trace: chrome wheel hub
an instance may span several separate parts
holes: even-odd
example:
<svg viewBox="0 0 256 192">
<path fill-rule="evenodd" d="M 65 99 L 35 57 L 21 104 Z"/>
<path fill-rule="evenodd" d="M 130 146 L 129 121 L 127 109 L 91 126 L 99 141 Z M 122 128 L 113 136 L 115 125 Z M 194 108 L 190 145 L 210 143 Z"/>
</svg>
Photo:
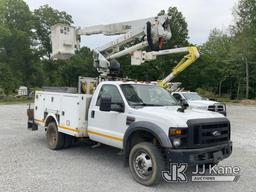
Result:
<svg viewBox="0 0 256 192">
<path fill-rule="evenodd" d="M 137 174 L 138 175 L 142 178 L 145 178 L 151 175 L 152 173 L 152 161 L 150 157 L 147 153 L 143 152 L 141 153 L 140 153 L 136 156 L 134 164 L 135 170 Z"/>
</svg>

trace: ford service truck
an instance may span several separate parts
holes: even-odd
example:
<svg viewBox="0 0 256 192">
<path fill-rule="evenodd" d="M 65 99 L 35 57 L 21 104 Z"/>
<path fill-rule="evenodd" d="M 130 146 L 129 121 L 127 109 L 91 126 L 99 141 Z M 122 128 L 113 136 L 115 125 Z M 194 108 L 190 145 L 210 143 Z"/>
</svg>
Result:
<svg viewBox="0 0 256 192">
<path fill-rule="evenodd" d="M 159 86 L 142 83 L 115 81 L 106 81 L 99 84 L 93 94 L 78 94 L 36 91 L 35 97 L 34 109 L 28 109 L 29 118 L 28 127 L 35 130 L 38 126 L 46 128 L 46 132 L 48 147 L 53 150 L 61 149 L 70 145 L 74 138 L 87 138 L 93 141 L 122 149 L 125 163 L 129 165 L 131 173 L 136 181 L 144 185 L 152 185 L 158 182 L 161 178 L 161 171 L 165 170 L 165 166 L 168 162 L 177 163 L 202 164 L 215 164 L 231 155 L 232 149 L 232 143 L 230 140 L 230 124 L 229 120 L 219 113 L 207 112 L 195 109 L 183 109 L 167 91 Z"/>
<path fill-rule="evenodd" d="M 80 36 L 97 34 L 112 35 L 125 34 L 117 39 L 93 51 L 94 64 L 100 75 L 96 81 L 90 78 L 79 84 L 77 93 L 56 92 L 48 91 L 36 91 L 35 96 L 34 107 L 28 109 L 28 128 L 36 130 L 40 127 L 45 127 L 48 147 L 53 150 L 69 147 L 75 138 L 83 138 L 118 148 L 122 150 L 125 164 L 129 165 L 132 176 L 138 182 L 144 185 L 152 185 L 160 181 L 162 172 L 168 163 L 215 164 L 231 155 L 232 149 L 232 143 L 230 139 L 230 123 L 228 119 L 219 113 L 194 109 L 187 109 L 185 103 L 180 106 L 165 88 L 168 82 L 190 65 L 200 56 L 195 47 L 180 48 L 160 50 L 164 41 L 171 39 L 170 19 L 167 15 L 145 19 L 106 25 L 99 25 L 81 28 L 59 24 L 52 27 L 51 39 L 52 43 L 52 59 L 66 59 L 75 54 L 75 50 L 79 48 Z M 131 63 L 136 66 L 148 61 L 155 60 L 157 56 L 182 52 L 188 52 L 175 69 L 163 80 L 157 85 L 126 81 L 118 81 L 117 75 L 120 65 L 116 59 L 127 54 L 132 54 Z M 148 46 L 152 51 L 150 52 L 140 50 Z"/>
</svg>

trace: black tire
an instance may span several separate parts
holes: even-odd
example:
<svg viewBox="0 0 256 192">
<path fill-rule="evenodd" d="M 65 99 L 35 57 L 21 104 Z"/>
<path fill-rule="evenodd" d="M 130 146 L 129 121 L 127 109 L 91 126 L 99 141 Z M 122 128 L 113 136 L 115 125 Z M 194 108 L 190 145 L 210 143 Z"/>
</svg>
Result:
<svg viewBox="0 0 256 192">
<path fill-rule="evenodd" d="M 64 134 L 64 144 L 63 148 L 67 148 L 71 147 L 74 141 L 74 137 L 66 134 Z"/>
<path fill-rule="evenodd" d="M 137 144 L 132 148 L 130 153 L 129 156 L 129 165 L 131 173 L 134 179 L 139 183 L 143 185 L 150 186 L 154 185 L 160 182 L 161 178 L 162 172 L 164 169 L 164 162 L 162 154 L 160 150 L 155 146 L 151 143 L 146 142 L 142 142 L 138 144 Z M 151 168 L 150 166 L 151 163 Z"/>
<path fill-rule="evenodd" d="M 56 124 L 53 122 L 52 122 L 48 124 L 46 135 L 47 136 L 47 140 L 48 148 L 52 149 L 50 150 L 55 150 L 62 149 L 64 145 L 64 134 L 59 132 L 58 131 Z"/>
</svg>

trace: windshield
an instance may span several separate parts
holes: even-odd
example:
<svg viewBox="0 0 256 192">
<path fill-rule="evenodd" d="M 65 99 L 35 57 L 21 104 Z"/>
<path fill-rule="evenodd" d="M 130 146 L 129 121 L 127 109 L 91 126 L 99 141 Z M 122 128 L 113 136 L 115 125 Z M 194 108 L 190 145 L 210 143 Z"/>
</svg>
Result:
<svg viewBox="0 0 256 192">
<path fill-rule="evenodd" d="M 121 88 L 125 97 L 128 102 L 130 106 L 171 106 L 178 105 L 175 99 L 171 96 L 169 92 L 160 87 L 151 85 L 131 84 L 123 84 L 125 85 L 121 85 Z"/>
<path fill-rule="evenodd" d="M 184 97 L 188 100 L 203 100 L 203 98 L 196 93 L 183 93 Z"/>
</svg>

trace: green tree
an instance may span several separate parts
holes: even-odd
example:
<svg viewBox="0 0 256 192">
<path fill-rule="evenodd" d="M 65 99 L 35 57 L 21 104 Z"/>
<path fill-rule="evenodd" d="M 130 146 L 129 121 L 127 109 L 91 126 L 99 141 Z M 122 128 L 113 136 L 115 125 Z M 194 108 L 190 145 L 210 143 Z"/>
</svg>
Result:
<svg viewBox="0 0 256 192">
<path fill-rule="evenodd" d="M 201 56 L 199 60 L 196 64 L 192 65 L 190 69 L 183 72 L 177 79 L 181 81 L 186 88 L 194 89 L 200 87 L 219 93 L 220 97 L 224 93 L 228 95 L 232 98 L 247 98 L 256 96 L 255 80 L 256 64 L 255 60 L 256 58 L 256 29 L 256 0 L 240 0 L 234 12 L 235 25 L 231 27 L 231 34 L 215 29 L 211 31 L 208 41 L 200 47 Z"/>
<path fill-rule="evenodd" d="M 183 47 L 188 45 L 189 44 L 188 39 L 189 39 L 188 32 L 188 25 L 185 18 L 182 13 L 183 12 L 178 11 L 177 7 L 170 7 L 167 12 L 167 15 L 171 17 L 170 26 L 172 34 L 172 37 L 169 43 L 170 47 Z"/>
<path fill-rule="evenodd" d="M 34 28 L 34 19 L 32 14 L 27 5 L 24 1 L 20 0 L 5 0 L 7 1 L 0 0 L 0 34 L 1 32 L 0 41 L 0 52 L 1 72 L 1 87 L 5 89 L 8 94 L 16 88 L 21 85 L 32 86 L 41 86 L 44 82 L 44 75 L 39 55 L 37 49 L 33 48 L 35 34 L 33 30 Z"/>
<path fill-rule="evenodd" d="M 251 86 L 251 81 L 255 81 L 254 77 L 251 73 L 256 71 L 256 65 L 255 61 L 256 57 L 256 6 L 256 0 L 240 0 L 236 9 L 235 10 L 234 15 L 236 23 L 235 24 L 232 31 L 235 38 L 234 47 L 232 51 L 232 55 L 240 65 L 239 71 L 240 70 L 245 72 L 241 74 L 245 82 L 245 98 L 249 98 L 250 94 L 255 97 L 256 95 L 256 89 Z"/>
<path fill-rule="evenodd" d="M 234 73 L 233 63 L 229 61 L 229 53 L 231 48 L 232 42 L 232 38 L 222 31 L 221 31 L 217 29 L 213 29 L 210 34 L 208 41 L 202 46 L 200 50 L 202 54 L 203 58 L 204 57 L 208 56 L 208 58 L 211 57 L 211 62 L 209 63 L 204 63 L 206 64 L 208 68 L 212 68 L 214 70 L 210 73 L 205 75 L 210 75 L 211 79 L 210 81 L 215 81 L 217 85 L 217 86 L 214 87 L 218 87 L 218 93 L 220 97 L 222 93 L 222 87 L 223 83 L 231 77 Z"/>
<path fill-rule="evenodd" d="M 21 0 L 5 0 L 7 1 L 0 0 L 0 31 L 2 35 L 0 39 L 1 51 L 0 53 L 2 62 L 8 66 L 4 68 L 14 76 L 13 78 L 17 80 L 16 82 L 25 83 L 29 84 L 29 79 L 28 81 L 24 81 L 32 71 L 28 72 L 30 66 L 33 61 L 34 57 L 30 56 L 33 55 L 33 49 L 31 49 L 31 45 L 33 40 L 33 31 L 32 33 L 33 25 L 33 21 L 32 14 L 29 9 L 29 8 L 25 2 Z"/>
<path fill-rule="evenodd" d="M 79 76 L 96 77 L 99 75 L 93 65 L 93 61 L 92 52 L 89 48 L 84 47 L 80 49 L 77 54 L 69 59 L 63 66 L 63 68 L 61 72 L 61 79 L 64 85 L 67 86 L 77 86 L 78 78 Z"/>
<path fill-rule="evenodd" d="M 83 47 L 78 51 L 76 55 L 67 60 L 59 60 L 55 61 L 47 60 L 41 61 L 43 62 L 42 66 L 45 74 L 45 84 L 49 86 L 77 86 L 79 76 L 96 77 L 99 75 L 93 65 L 93 61 L 92 52 L 89 48 Z"/>
<path fill-rule="evenodd" d="M 14 79 L 14 75 L 8 65 L 4 63 L 0 63 L 0 88 L 2 88 L 5 94 L 8 95 L 14 92 L 17 85 L 16 79 Z"/>
<path fill-rule="evenodd" d="M 27 4 L 22 0 L 0 0 L 0 23 L 7 27 L 11 30 L 18 30 L 28 34 L 32 34 L 30 32 L 32 25 L 32 18 L 31 20 L 32 15 Z"/>
</svg>

